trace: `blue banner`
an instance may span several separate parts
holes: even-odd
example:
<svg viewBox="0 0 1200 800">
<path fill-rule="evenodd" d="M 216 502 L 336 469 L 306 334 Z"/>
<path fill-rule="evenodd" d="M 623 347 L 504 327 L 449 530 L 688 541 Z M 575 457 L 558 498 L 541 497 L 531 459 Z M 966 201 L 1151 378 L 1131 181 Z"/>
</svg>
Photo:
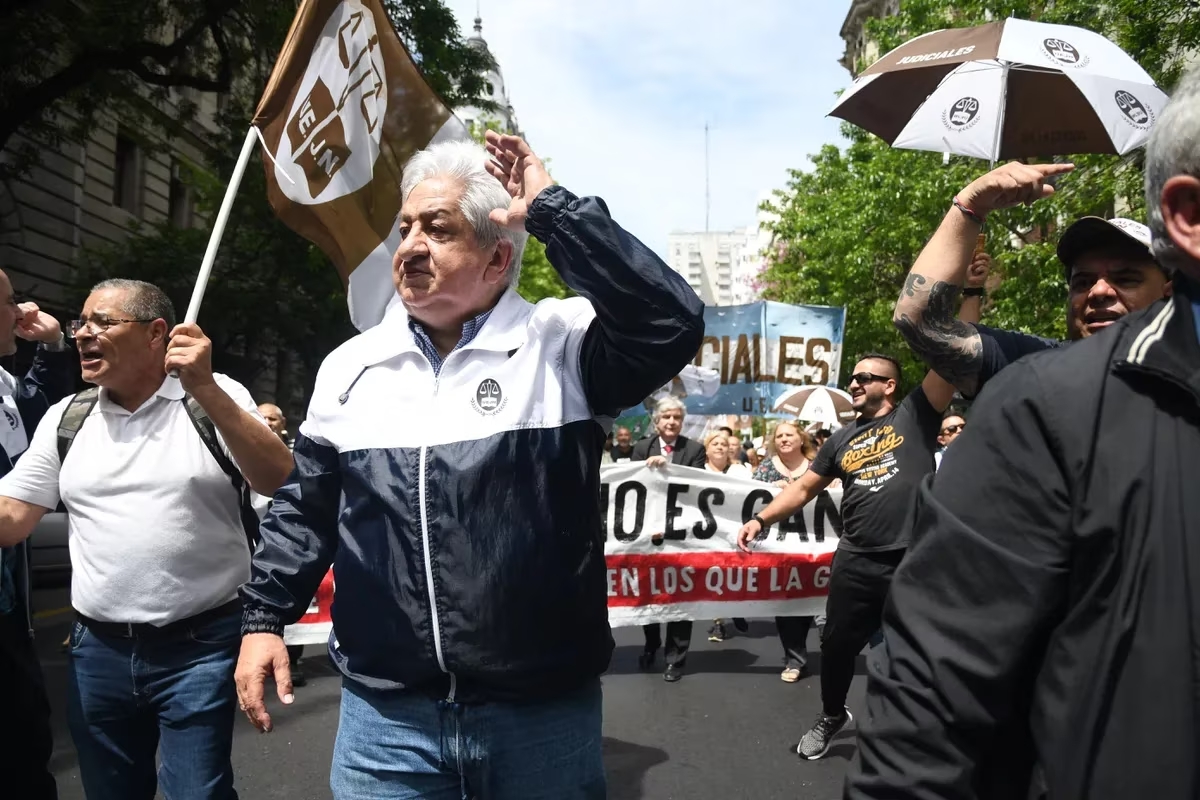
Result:
<svg viewBox="0 0 1200 800">
<path fill-rule="evenodd" d="M 705 309 L 705 337 L 694 361 L 696 380 L 675 380 L 671 393 L 684 396 L 689 414 L 744 414 L 771 416 L 774 401 L 794 386 L 817 384 L 837 386 L 845 322 L 845 308 L 793 305 L 769 301 L 736 306 L 710 306 Z"/>
</svg>

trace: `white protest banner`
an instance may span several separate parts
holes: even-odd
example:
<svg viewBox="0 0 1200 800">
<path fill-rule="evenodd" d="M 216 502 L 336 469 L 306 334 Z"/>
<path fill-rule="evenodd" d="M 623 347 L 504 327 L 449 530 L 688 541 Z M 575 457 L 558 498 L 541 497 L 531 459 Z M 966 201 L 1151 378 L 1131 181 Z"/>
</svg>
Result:
<svg viewBox="0 0 1200 800">
<path fill-rule="evenodd" d="M 794 516 L 768 528 L 750 555 L 736 549 L 736 537 L 742 526 L 781 490 L 773 485 L 675 465 L 655 470 L 636 463 L 607 466 L 602 470 L 609 619 L 614 627 L 673 620 L 820 614 L 824 609 L 830 568 L 842 526 L 840 513 L 841 489 L 824 492 Z"/>
<path fill-rule="evenodd" d="M 617 627 L 672 620 L 815 615 L 824 611 L 830 568 L 842 528 L 840 512 L 841 489 L 827 490 L 790 518 L 770 527 L 749 555 L 736 548 L 736 536 L 745 522 L 767 505 L 781 489 L 769 484 L 676 465 L 652 470 L 637 462 L 602 467 L 601 502 L 603 513 L 610 625 Z M 326 642 L 332 628 L 331 611 L 334 589 L 332 573 L 327 575 L 304 617 L 285 631 L 287 644 L 314 644 Z"/>
</svg>

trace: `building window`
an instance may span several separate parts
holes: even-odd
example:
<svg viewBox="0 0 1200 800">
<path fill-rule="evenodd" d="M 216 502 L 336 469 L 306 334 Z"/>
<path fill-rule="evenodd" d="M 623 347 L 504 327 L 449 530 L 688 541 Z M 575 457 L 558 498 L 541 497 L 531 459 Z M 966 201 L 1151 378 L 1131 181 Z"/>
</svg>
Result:
<svg viewBox="0 0 1200 800">
<path fill-rule="evenodd" d="M 113 205 L 139 216 L 141 212 L 142 160 L 140 148 L 122 129 L 117 133 L 113 183 Z"/>
<path fill-rule="evenodd" d="M 182 229 L 191 227 L 193 220 L 193 208 L 191 187 L 183 180 L 181 164 L 177 161 L 173 161 L 171 168 L 168 203 L 168 216 L 170 224 L 174 227 Z"/>
</svg>

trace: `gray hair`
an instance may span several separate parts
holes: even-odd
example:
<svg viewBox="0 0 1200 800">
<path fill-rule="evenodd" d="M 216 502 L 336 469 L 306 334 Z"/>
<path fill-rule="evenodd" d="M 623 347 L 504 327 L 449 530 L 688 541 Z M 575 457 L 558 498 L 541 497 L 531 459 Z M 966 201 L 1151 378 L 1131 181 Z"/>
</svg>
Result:
<svg viewBox="0 0 1200 800">
<path fill-rule="evenodd" d="M 126 292 L 126 296 L 121 305 L 121 310 L 132 318 L 141 321 L 149 321 L 162 318 L 166 323 L 168 332 L 176 326 L 174 307 L 167 295 L 159 286 L 139 280 L 114 278 L 102 281 L 91 288 L 92 293 L 105 290 L 118 290 Z"/>
<path fill-rule="evenodd" d="M 503 238 L 513 245 L 512 263 L 509 270 L 509 286 L 516 287 L 519 280 L 523 253 L 528 234 L 500 226 L 489 218 L 491 210 L 508 208 L 512 199 L 505 187 L 486 170 L 488 155 L 482 146 L 470 141 L 451 141 L 435 144 L 414 154 L 404 166 L 401 187 L 401 198 L 403 203 L 415 187 L 424 180 L 446 176 L 458 182 L 463 190 L 458 206 L 471 225 L 481 248 L 490 248 Z"/>
<path fill-rule="evenodd" d="M 1200 178 L 1200 66 L 1190 70 L 1180 81 L 1154 128 L 1147 145 L 1145 163 L 1145 186 L 1148 223 L 1152 234 L 1152 248 L 1155 256 L 1164 269 L 1172 271 L 1189 262 L 1189 257 L 1178 249 L 1167 230 L 1161 207 L 1161 195 L 1166 182 L 1175 175 L 1188 175 Z"/>
<path fill-rule="evenodd" d="M 659 399 L 655 405 L 652 418 L 656 425 L 663 413 L 672 410 L 679 410 L 684 417 L 686 417 L 686 405 L 679 399 L 673 396 L 669 396 Z"/>
</svg>

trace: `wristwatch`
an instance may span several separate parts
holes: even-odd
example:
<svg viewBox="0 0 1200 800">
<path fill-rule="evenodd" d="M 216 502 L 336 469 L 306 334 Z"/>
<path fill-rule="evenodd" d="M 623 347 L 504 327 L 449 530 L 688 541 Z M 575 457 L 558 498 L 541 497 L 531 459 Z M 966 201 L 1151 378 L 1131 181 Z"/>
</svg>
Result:
<svg viewBox="0 0 1200 800">
<path fill-rule="evenodd" d="M 986 292 L 984 287 L 968 287 L 963 289 L 961 293 L 963 297 L 985 297 Z"/>
</svg>

